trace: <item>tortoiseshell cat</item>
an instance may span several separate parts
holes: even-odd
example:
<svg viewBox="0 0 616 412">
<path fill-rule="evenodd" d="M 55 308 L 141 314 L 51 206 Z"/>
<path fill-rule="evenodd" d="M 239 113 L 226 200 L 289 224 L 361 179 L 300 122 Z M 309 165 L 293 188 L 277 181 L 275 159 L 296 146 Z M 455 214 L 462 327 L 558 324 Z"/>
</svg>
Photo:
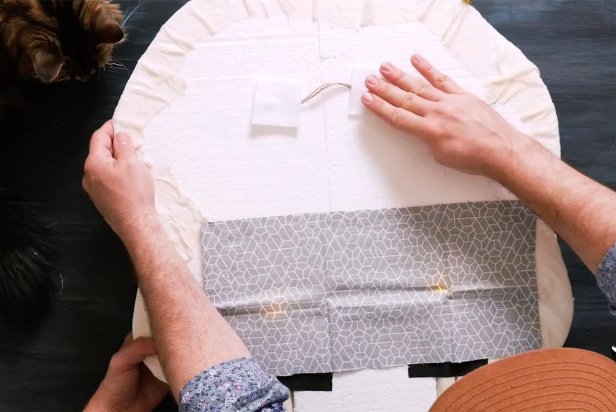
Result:
<svg viewBox="0 0 616 412">
<path fill-rule="evenodd" d="M 71 80 L 86 81 L 101 68 L 110 63 L 114 45 L 123 39 L 122 21 L 123 15 L 118 5 L 106 0 L 0 0 L 0 114 L 18 99 L 20 84 L 33 79 L 43 83 L 65 82 Z M 44 312 L 48 303 L 51 286 L 51 267 L 44 255 L 49 244 L 46 238 L 47 230 L 36 222 L 34 214 L 28 205 L 0 188 L 0 331 L 4 326 L 16 325 L 20 327 L 34 320 Z M 0 136 L 0 145 L 2 140 L 6 136 Z"/>
</svg>

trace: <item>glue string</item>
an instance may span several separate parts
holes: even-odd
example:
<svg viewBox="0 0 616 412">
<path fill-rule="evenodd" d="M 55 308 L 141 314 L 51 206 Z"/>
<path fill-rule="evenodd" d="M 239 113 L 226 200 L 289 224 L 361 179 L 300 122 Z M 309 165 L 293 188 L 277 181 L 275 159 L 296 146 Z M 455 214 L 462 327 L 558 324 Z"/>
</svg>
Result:
<svg viewBox="0 0 616 412">
<path fill-rule="evenodd" d="M 309 101 L 327 89 L 334 86 L 339 86 L 344 87 L 348 89 L 351 89 L 351 85 L 346 83 L 329 83 L 320 86 L 316 89 L 309 95 L 302 100 L 301 99 L 301 104 L 303 104 Z"/>
</svg>

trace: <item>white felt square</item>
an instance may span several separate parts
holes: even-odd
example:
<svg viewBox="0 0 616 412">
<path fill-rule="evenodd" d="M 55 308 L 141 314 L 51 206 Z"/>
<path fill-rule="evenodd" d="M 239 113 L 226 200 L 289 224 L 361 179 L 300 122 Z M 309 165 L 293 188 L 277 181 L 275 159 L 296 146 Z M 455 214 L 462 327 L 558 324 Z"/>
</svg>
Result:
<svg viewBox="0 0 616 412">
<path fill-rule="evenodd" d="M 253 125 L 291 128 L 295 128 L 299 127 L 300 117 L 302 82 L 289 79 L 271 79 L 265 78 L 258 80 L 255 87 L 253 103 L 252 120 Z"/>
<path fill-rule="evenodd" d="M 378 66 L 355 66 L 352 68 L 351 79 L 351 89 L 349 99 L 349 103 L 348 116 L 355 116 L 363 114 L 365 110 L 365 107 L 361 101 L 361 96 L 367 89 L 365 85 L 365 81 L 367 76 L 378 73 Z"/>
</svg>

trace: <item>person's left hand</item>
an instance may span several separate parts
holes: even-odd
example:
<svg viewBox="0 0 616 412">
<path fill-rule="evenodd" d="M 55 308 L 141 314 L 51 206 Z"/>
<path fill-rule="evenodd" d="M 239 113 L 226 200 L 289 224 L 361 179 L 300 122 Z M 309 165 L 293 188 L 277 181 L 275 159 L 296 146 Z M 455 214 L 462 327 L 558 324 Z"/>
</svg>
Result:
<svg viewBox="0 0 616 412">
<path fill-rule="evenodd" d="M 156 354 L 156 348 L 152 339 L 143 337 L 133 340 L 131 332 L 126 338 L 121 348 L 111 359 L 106 376 L 84 410 L 86 412 L 100 411 L 109 412 L 121 411 L 125 412 L 150 411 L 160 404 L 169 391 L 168 385 L 156 379 L 148 369 L 141 363 L 146 357 Z"/>
</svg>

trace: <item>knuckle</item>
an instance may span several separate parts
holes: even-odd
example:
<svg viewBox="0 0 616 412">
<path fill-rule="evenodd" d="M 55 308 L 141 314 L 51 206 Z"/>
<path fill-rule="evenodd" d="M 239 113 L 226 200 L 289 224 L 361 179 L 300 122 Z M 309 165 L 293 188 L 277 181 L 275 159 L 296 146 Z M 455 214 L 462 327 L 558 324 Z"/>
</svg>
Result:
<svg viewBox="0 0 616 412">
<path fill-rule="evenodd" d="M 450 80 L 449 76 L 441 74 L 437 77 L 436 82 L 438 85 L 442 85 L 449 82 Z"/>
<path fill-rule="evenodd" d="M 395 71 L 392 75 L 392 80 L 396 81 L 397 82 L 404 80 L 407 76 L 407 75 L 404 71 L 400 70 L 395 70 Z"/>
<path fill-rule="evenodd" d="M 384 97 L 388 97 L 392 95 L 393 90 L 392 86 L 388 82 L 382 81 L 378 84 L 377 90 L 383 93 Z"/>
<path fill-rule="evenodd" d="M 441 139 L 444 135 L 445 130 L 442 123 L 437 121 L 435 122 L 430 122 L 430 124 L 427 128 L 428 133 L 433 137 L 436 138 L 435 143 L 437 145 L 441 143 Z"/>
<path fill-rule="evenodd" d="M 92 174 L 94 166 L 93 167 L 93 163 L 90 157 L 88 157 L 85 162 L 84 165 L 84 173 L 85 175 L 89 175 Z"/>
<path fill-rule="evenodd" d="M 111 358 L 109 363 L 109 367 L 111 368 L 115 368 L 121 365 L 121 358 L 119 354 L 120 353 L 115 353 Z"/>
<path fill-rule="evenodd" d="M 440 103 L 442 104 L 438 104 L 434 105 L 433 112 L 430 114 L 434 116 L 434 117 L 438 117 L 442 116 L 447 115 L 448 109 L 448 107 L 444 104 Z"/>
<path fill-rule="evenodd" d="M 88 192 L 88 182 L 86 177 L 84 176 L 82 179 L 81 184 L 84 191 Z"/>
<path fill-rule="evenodd" d="M 438 102 L 440 103 L 435 106 L 435 112 L 439 117 L 441 119 L 446 118 L 450 118 L 456 114 L 460 109 L 455 102 L 449 101 Z"/>
<path fill-rule="evenodd" d="M 137 167 L 139 163 L 139 159 L 135 156 L 130 156 L 126 158 L 126 165 L 131 168 Z"/>
<path fill-rule="evenodd" d="M 415 95 L 412 93 L 405 93 L 405 94 L 402 100 L 402 105 L 405 107 L 411 107 L 413 104 L 415 99 Z"/>
<path fill-rule="evenodd" d="M 418 82 L 417 82 L 415 87 L 413 87 L 413 92 L 416 94 L 418 94 L 424 91 L 427 87 L 427 83 L 424 81 L 420 81 Z"/>
<path fill-rule="evenodd" d="M 403 122 L 404 110 L 396 107 L 391 110 L 389 116 L 389 121 L 392 125 L 396 127 L 400 127 Z"/>
<path fill-rule="evenodd" d="M 97 174 L 98 172 L 101 168 L 103 164 L 100 158 L 95 155 L 89 155 L 84 163 L 84 172 L 88 172 L 90 174 Z"/>
</svg>

